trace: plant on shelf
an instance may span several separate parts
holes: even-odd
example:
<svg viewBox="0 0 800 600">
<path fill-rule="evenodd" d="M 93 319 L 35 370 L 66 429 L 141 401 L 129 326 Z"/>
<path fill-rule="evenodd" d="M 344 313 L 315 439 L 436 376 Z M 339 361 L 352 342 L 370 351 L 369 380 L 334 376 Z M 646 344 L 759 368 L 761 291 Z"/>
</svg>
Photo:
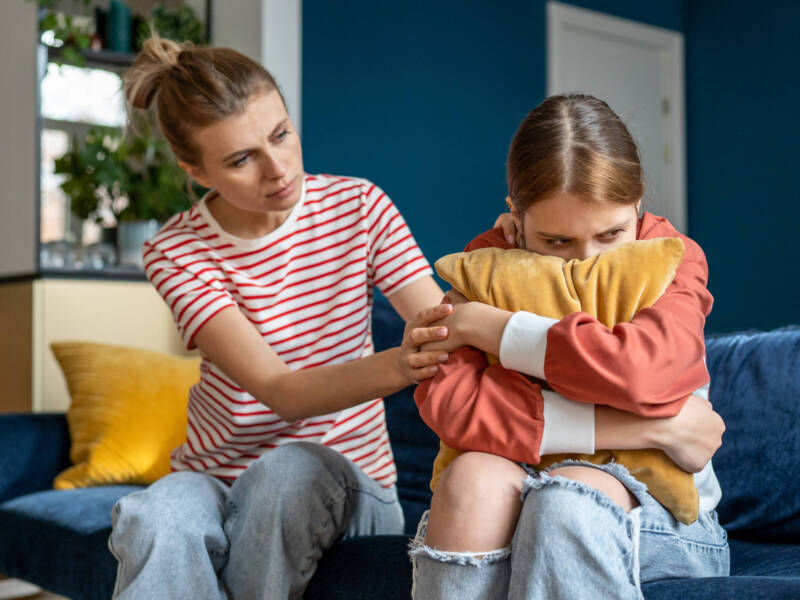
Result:
<svg viewBox="0 0 800 600">
<path fill-rule="evenodd" d="M 79 16 L 60 13 L 55 11 L 56 6 L 60 0 L 37 0 L 39 11 L 39 26 L 40 38 L 49 45 L 60 48 L 61 55 L 58 62 L 82 66 L 86 62 L 82 53 L 90 47 L 92 34 L 91 20 L 86 16 Z M 91 0 L 71 0 L 79 12 L 88 10 Z"/>
<path fill-rule="evenodd" d="M 139 24 L 137 39 L 137 49 L 141 49 L 141 45 L 151 34 L 151 28 L 157 32 L 161 37 L 170 39 L 179 42 L 189 42 L 199 45 L 208 43 L 206 29 L 202 22 L 198 19 L 192 7 L 186 4 L 168 8 L 161 3 L 156 3 L 152 8 L 150 21 L 144 21 Z"/>
<path fill-rule="evenodd" d="M 130 129 L 126 135 L 118 129 L 98 126 L 91 128 L 82 140 L 74 139 L 70 150 L 55 161 L 55 173 L 66 176 L 61 187 L 69 199 L 72 212 L 80 218 L 108 226 L 111 219 L 119 226 L 117 235 L 120 246 L 120 258 L 123 263 L 138 264 L 141 242 L 139 238 L 133 241 L 132 260 L 125 260 L 124 240 L 133 235 L 149 237 L 171 216 L 190 207 L 191 201 L 186 188 L 187 177 L 178 166 L 165 141 L 155 134 L 150 122 L 142 120 L 135 128 L 136 136 Z M 145 233 L 131 234 L 137 228 Z"/>
</svg>

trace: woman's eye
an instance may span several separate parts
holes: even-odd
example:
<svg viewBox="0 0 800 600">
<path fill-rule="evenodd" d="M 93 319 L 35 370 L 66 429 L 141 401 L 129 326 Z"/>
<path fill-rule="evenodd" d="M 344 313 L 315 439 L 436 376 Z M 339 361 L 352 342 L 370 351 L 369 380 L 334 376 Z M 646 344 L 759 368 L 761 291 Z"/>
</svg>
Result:
<svg viewBox="0 0 800 600">
<path fill-rule="evenodd" d="M 249 159 L 249 155 L 245 155 L 230 163 L 235 167 L 240 167 L 244 165 L 247 161 Z"/>
<path fill-rule="evenodd" d="M 567 245 L 571 240 L 564 238 L 549 238 L 544 241 L 549 245 L 558 247 Z"/>
<path fill-rule="evenodd" d="M 278 133 L 276 137 L 278 141 L 282 141 L 289 135 L 290 131 L 288 129 L 286 130 L 281 131 L 283 132 Z"/>
</svg>

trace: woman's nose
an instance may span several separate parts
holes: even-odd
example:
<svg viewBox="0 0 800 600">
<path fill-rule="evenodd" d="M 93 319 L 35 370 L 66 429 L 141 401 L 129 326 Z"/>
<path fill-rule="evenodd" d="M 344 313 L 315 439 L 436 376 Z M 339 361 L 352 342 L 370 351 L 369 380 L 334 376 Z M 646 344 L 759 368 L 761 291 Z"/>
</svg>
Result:
<svg viewBox="0 0 800 600">
<path fill-rule="evenodd" d="M 265 176 L 270 179 L 277 179 L 286 175 L 287 169 L 283 162 L 280 158 L 273 153 L 269 152 L 265 152 L 264 167 Z"/>
</svg>

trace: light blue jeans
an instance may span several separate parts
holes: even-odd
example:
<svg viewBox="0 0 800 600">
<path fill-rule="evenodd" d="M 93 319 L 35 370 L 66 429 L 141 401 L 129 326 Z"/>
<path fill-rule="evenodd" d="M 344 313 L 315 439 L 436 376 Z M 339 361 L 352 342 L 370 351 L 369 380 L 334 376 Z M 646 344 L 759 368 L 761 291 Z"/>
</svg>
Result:
<svg viewBox="0 0 800 600">
<path fill-rule="evenodd" d="M 410 551 L 414 568 L 413 599 L 418 600 L 438 599 L 527 600 L 559 600 L 593 598 L 613 598 L 623 600 L 642 600 L 640 584 L 666 578 L 725 576 L 729 575 L 729 551 L 726 534 L 713 511 L 700 514 L 696 522 L 687 526 L 676 521 L 622 465 L 614 463 L 599 466 L 577 461 L 568 461 L 552 466 L 547 470 L 569 465 L 593 466 L 613 474 L 633 493 L 641 505 L 628 513 L 604 494 L 581 482 L 530 469 L 523 483 L 521 512 L 511 546 L 486 553 L 460 553 L 439 551 L 424 545 L 428 513 L 423 516 Z"/>
<path fill-rule="evenodd" d="M 385 489 L 363 473 L 354 463 L 337 452 L 319 444 L 300 442 L 278 447 L 252 463 L 230 487 L 209 475 L 192 472 L 171 473 L 147 488 L 119 499 L 112 511 L 112 532 L 108 545 L 119 563 L 113 598 L 151 600 L 155 598 L 196 600 L 233 598 L 239 600 L 301 598 L 323 552 L 339 539 L 369 534 L 402 534 L 404 519 L 395 488 Z"/>
</svg>

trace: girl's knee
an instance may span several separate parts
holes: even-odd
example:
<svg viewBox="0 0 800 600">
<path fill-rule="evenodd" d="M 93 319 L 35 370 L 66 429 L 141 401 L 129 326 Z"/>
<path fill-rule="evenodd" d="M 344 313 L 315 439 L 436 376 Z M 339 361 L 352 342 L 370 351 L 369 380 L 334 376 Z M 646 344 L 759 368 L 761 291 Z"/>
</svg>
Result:
<svg viewBox="0 0 800 600">
<path fill-rule="evenodd" d="M 510 541 L 521 507 L 520 493 L 525 472 L 513 462 L 493 455 L 478 453 L 465 453 L 456 458 L 444 472 L 434 493 L 425 543 L 441 549 L 472 551 L 487 551 L 506 546 Z"/>
<path fill-rule="evenodd" d="M 511 498 L 519 499 L 522 484 L 525 474 L 524 470 L 515 463 L 507 459 L 486 453 L 468 452 L 458 456 L 443 473 L 434 493 L 434 498 L 438 495 L 441 499 L 457 504 L 472 503 L 491 506 Z"/>
<path fill-rule="evenodd" d="M 554 469 L 548 472 L 550 476 L 559 476 L 581 482 L 603 493 L 628 513 L 639 504 L 638 500 L 622 482 L 613 475 L 603 470 L 587 466 L 571 465 Z"/>
</svg>

